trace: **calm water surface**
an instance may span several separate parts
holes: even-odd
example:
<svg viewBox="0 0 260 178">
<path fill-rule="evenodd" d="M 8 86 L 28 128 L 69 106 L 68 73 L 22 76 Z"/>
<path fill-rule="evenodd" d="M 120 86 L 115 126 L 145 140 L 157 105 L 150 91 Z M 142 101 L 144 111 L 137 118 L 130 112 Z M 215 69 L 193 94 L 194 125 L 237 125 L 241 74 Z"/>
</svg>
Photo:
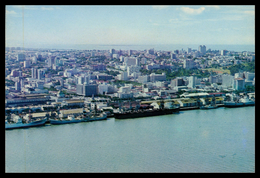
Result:
<svg viewBox="0 0 260 178">
<path fill-rule="evenodd" d="M 112 118 L 104 121 L 80 123 L 65 125 L 52 125 L 35 128 L 11 130 L 5 131 L 5 168 L 6 172 L 255 172 L 255 107 L 246 107 L 242 108 L 220 108 L 213 110 L 198 110 L 184 111 L 177 114 L 156 117 L 120 120 Z"/>
</svg>

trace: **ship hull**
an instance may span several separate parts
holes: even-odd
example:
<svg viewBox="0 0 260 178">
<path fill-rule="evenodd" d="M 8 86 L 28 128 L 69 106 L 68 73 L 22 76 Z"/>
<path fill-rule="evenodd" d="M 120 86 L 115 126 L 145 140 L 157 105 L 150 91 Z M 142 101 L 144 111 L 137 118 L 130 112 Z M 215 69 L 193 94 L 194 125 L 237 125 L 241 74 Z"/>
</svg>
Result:
<svg viewBox="0 0 260 178">
<path fill-rule="evenodd" d="M 242 107 L 249 106 L 253 106 L 256 104 L 253 102 L 249 102 L 247 103 L 224 103 L 224 106 L 229 108 Z"/>
<path fill-rule="evenodd" d="M 45 125 L 47 119 L 42 119 L 44 120 L 36 121 L 31 123 L 23 124 L 25 123 L 19 124 L 6 124 L 5 127 L 6 130 L 15 129 L 23 128 L 34 127 L 41 126 Z"/>
<path fill-rule="evenodd" d="M 167 109 L 159 110 L 155 110 L 140 112 L 123 113 L 114 113 L 114 117 L 117 119 L 123 119 L 132 118 L 147 117 L 163 115 L 173 114 L 174 113 L 179 112 L 179 108 L 174 108 L 176 109 Z"/>
<path fill-rule="evenodd" d="M 56 120 L 50 119 L 50 123 L 54 125 L 66 124 L 77 123 L 82 122 L 82 120 L 67 120 L 69 121 L 65 120 Z"/>
</svg>

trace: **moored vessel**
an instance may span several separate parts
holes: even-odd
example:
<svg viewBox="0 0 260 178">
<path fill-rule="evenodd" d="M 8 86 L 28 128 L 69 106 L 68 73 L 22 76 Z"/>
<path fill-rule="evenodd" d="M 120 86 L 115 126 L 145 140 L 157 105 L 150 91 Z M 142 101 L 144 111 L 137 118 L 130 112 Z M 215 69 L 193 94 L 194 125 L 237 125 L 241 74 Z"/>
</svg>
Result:
<svg viewBox="0 0 260 178">
<path fill-rule="evenodd" d="M 246 95 L 243 97 L 239 99 L 234 100 L 236 99 L 234 99 L 234 95 L 231 95 L 231 101 L 226 101 L 224 102 L 224 106 L 229 108 L 240 107 L 249 106 L 253 106 L 255 105 L 255 101 L 251 99 L 248 98 L 248 95 Z"/>
<path fill-rule="evenodd" d="M 107 114 L 103 113 L 95 113 L 97 114 L 93 114 L 89 116 L 89 121 L 96 121 L 103 120 L 107 119 Z"/>
<path fill-rule="evenodd" d="M 215 96 L 213 96 L 211 100 L 210 104 L 202 106 L 200 106 L 200 109 L 215 109 L 219 107 L 216 105 L 216 103 Z"/>
<path fill-rule="evenodd" d="M 23 120 L 20 116 L 15 115 L 14 117 L 13 115 L 12 122 L 8 122 L 6 119 L 5 124 L 5 128 L 6 130 L 11 129 L 25 128 L 32 127 L 40 126 L 45 125 L 47 118 L 34 120 L 29 119 L 24 121 Z"/>
<path fill-rule="evenodd" d="M 61 124 L 65 124 L 76 123 L 84 121 L 82 120 L 84 119 L 75 118 L 74 115 L 67 115 L 69 116 L 65 119 L 59 118 L 61 119 L 50 119 L 50 123 L 56 125 Z"/>
<path fill-rule="evenodd" d="M 149 117 L 153 116 L 166 115 L 176 113 L 180 112 L 179 111 L 179 107 L 176 107 L 171 104 L 167 109 L 166 107 L 165 109 L 164 104 L 163 100 L 160 104 L 159 108 L 156 109 L 152 108 L 154 107 L 146 109 L 139 110 L 141 109 L 136 109 L 135 111 L 129 110 L 131 111 L 118 112 L 114 112 L 114 117 L 117 119 L 137 118 L 144 117 Z"/>
</svg>

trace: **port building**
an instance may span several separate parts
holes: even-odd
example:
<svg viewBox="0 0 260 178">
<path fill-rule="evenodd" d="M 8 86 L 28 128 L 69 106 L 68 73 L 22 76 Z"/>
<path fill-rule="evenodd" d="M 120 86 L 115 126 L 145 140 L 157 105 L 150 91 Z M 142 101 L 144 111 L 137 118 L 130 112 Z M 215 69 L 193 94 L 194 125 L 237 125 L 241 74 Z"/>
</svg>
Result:
<svg viewBox="0 0 260 178">
<path fill-rule="evenodd" d="M 17 95 L 11 98 L 6 99 L 5 102 L 5 107 L 20 106 L 30 105 L 47 104 L 47 102 L 51 101 L 51 99 L 49 95 L 45 94 L 26 94 L 28 95 L 23 94 L 21 95 Z"/>
</svg>

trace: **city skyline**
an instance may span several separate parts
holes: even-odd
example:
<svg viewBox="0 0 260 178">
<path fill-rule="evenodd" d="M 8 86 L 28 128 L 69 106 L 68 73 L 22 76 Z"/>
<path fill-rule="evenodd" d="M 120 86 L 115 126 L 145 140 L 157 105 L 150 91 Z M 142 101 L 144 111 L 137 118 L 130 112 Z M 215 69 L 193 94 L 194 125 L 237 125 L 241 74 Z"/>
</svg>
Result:
<svg viewBox="0 0 260 178">
<path fill-rule="evenodd" d="M 254 45 L 255 41 L 255 6 L 216 6 L 218 5 L 211 6 L 207 5 L 199 6 L 150 6 L 124 6 L 120 5 L 116 6 L 17 6 L 6 5 L 5 34 L 6 46 L 15 46 L 36 47 L 52 44 L 117 44 L 128 45 L 132 44 L 136 45 L 151 44 L 245 44 Z"/>
</svg>

